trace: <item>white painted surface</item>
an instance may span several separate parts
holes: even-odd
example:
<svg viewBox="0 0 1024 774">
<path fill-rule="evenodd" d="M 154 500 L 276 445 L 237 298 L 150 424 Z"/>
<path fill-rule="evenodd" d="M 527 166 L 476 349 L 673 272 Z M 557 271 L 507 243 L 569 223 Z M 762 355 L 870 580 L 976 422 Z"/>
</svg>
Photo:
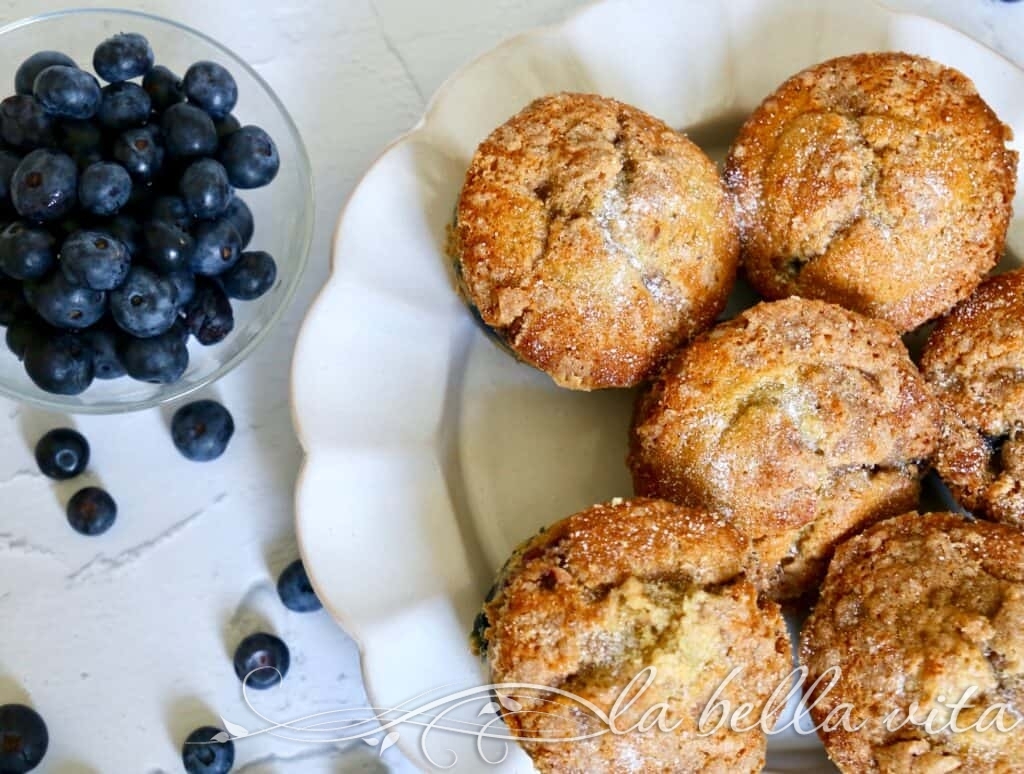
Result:
<svg viewBox="0 0 1024 774">
<path fill-rule="evenodd" d="M 288 407 L 288 375 L 292 343 L 303 313 L 328 273 L 329 244 L 338 208 L 360 174 L 390 140 L 415 122 L 428 95 L 458 66 L 510 34 L 559 19 L 581 3 L 574 0 L 419 0 L 247 2 L 240 0 L 146 0 L 133 6 L 183 21 L 210 34 L 252 62 L 284 99 L 306 140 L 316 173 L 317 229 L 308 273 L 293 309 L 261 349 L 210 392 L 233 410 L 239 429 L 226 457 L 208 466 L 187 463 L 172 449 L 166 428 L 167 411 L 73 420 L 93 444 L 92 472 L 118 499 L 121 518 L 111 534 L 92 540 L 74 535 L 63 520 L 62 504 L 80 482 L 57 486 L 37 475 L 30 448 L 43 430 L 69 420 L 0 402 L 0 612 L 0 701 L 30 701 L 46 717 L 52 737 L 45 771 L 60 774 L 181 771 L 178 748 L 187 731 L 220 715 L 243 725 L 262 726 L 243 701 L 229 656 L 243 635 L 267 626 L 292 645 L 293 667 L 286 685 L 253 699 L 257 709 L 276 720 L 364 704 L 355 649 L 325 614 L 302 616 L 284 611 L 272 588 L 277 572 L 296 555 L 292 526 L 292 488 L 301 458 Z M 383 772 L 373 749 L 336 750 L 259 737 L 239 744 L 237 772 Z M 943 19 L 1024 64 L 1018 43 L 1024 30 L 1024 5 L 985 0 L 902 0 L 890 4 Z M 53 0 L 0 1 L 0 22 L 61 6 Z M 386 756 L 396 771 L 405 768 L 395 755 Z"/>
</svg>

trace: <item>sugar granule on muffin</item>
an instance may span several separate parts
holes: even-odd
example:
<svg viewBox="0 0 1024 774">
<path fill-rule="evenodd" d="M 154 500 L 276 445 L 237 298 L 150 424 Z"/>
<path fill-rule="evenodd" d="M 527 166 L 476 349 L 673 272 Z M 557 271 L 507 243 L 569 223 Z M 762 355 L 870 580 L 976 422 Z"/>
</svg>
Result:
<svg viewBox="0 0 1024 774">
<path fill-rule="evenodd" d="M 559 385 L 582 390 L 634 386 L 648 377 L 674 348 L 711 324 L 724 305 L 737 273 L 738 237 L 732 209 L 714 164 L 688 139 L 657 119 L 629 105 L 596 95 L 558 94 L 535 101 L 495 131 L 478 147 L 459 198 L 450 247 L 463 295 L 518 358 L 550 374 Z"/>
<path fill-rule="evenodd" d="M 866 53 L 829 60 L 793 76 L 768 97 L 744 124 L 726 162 L 726 180 L 738 208 L 744 271 L 757 290 L 768 299 L 796 295 L 830 301 L 888 321 L 904 332 L 942 314 L 971 292 L 1001 256 L 1010 218 L 1016 178 L 1017 154 L 1006 147 L 1013 135 L 978 94 L 974 84 L 961 73 L 930 60 L 901 53 Z"/>
<path fill-rule="evenodd" d="M 794 598 L 815 590 L 835 545 L 872 522 L 914 508 L 939 435 L 938 406 L 891 325 L 824 302 L 793 298 L 758 305 L 719 325 L 676 354 L 658 378 L 639 396 L 634 415 L 628 461 L 637 493 L 721 513 L 753 540 L 767 589 L 775 599 Z"/>
<path fill-rule="evenodd" d="M 639 499 L 596 506 L 559 522 L 521 546 L 507 563 L 485 608 L 478 631 L 494 684 L 523 683 L 559 690 L 594 704 L 607 714 L 643 669 L 653 669 L 654 681 L 616 721 L 617 729 L 632 729 L 645 713 L 667 707 L 666 722 L 679 727 L 667 732 L 656 728 L 614 734 L 581 702 L 544 688 L 497 691 L 519 703 L 520 711 L 503 710 L 504 720 L 541 772 L 603 774 L 627 770 L 641 774 L 667 771 L 758 772 L 765 766 L 766 734 L 758 722 L 762 714 L 770 730 L 782 708 L 768 705 L 771 694 L 788 680 L 792 666 L 788 635 L 778 605 L 762 598 L 744 575 L 750 558 L 749 542 L 735 529 L 708 513 L 653 500 Z M 712 699 L 734 708 L 750 703 L 749 731 L 731 731 L 729 723 L 708 723 L 703 717 Z M 572 742 L 534 741 L 589 736 Z"/>
</svg>

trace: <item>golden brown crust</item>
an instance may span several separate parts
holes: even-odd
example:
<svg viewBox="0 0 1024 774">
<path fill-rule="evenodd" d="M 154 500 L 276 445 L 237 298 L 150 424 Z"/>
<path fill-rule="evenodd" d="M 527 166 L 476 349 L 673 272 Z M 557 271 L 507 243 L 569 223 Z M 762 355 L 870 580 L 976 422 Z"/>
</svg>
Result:
<svg viewBox="0 0 1024 774">
<path fill-rule="evenodd" d="M 844 704 L 849 706 L 850 727 L 865 726 L 854 733 L 840 727 L 820 734 L 832 759 L 843 772 L 903 774 L 1009 774 L 1020 771 L 1024 755 L 1024 732 L 1020 726 L 1007 734 L 979 722 L 988 708 L 1006 704 L 1004 727 L 1020 719 L 1024 702 L 1024 534 L 1004 525 L 970 521 L 955 514 L 907 514 L 878 524 L 838 548 L 814 611 L 804 626 L 800 653 L 809 686 L 833 667 L 839 670 L 838 683 L 826 693 L 827 678 L 809 695 L 812 719 L 821 726 L 831 712 L 837 720 Z M 951 727 L 954 706 L 971 686 L 975 690 L 955 716 L 957 733 Z M 896 727 L 906 717 L 916 701 L 915 722 Z M 932 734 L 920 724 L 933 712 Z M 895 712 L 888 729 L 884 721 Z"/>
<path fill-rule="evenodd" d="M 835 545 L 868 524 L 916 506 L 920 481 L 936 445 L 939 409 L 892 326 L 824 302 L 791 298 L 758 305 L 707 333 L 679 352 L 636 403 L 629 460 L 636 493 L 723 513 L 752 540 L 761 559 L 769 592 L 778 600 L 796 597 L 816 586 Z"/>
<path fill-rule="evenodd" d="M 452 247 L 464 296 L 521 359 L 550 374 L 558 384 L 577 389 L 633 386 L 645 379 L 676 346 L 707 327 L 723 308 L 735 278 L 738 260 L 738 238 L 732 209 L 713 163 L 690 141 L 660 121 L 631 106 L 593 95 L 559 94 L 537 100 L 486 138 L 475 154 L 460 197 Z"/>
<path fill-rule="evenodd" d="M 742 670 L 717 697 L 736 707 L 747 701 L 754 705 L 751 723 L 792 669 L 789 640 L 778 605 L 762 599 L 743 575 L 750 557 L 749 544 L 739 532 L 709 514 L 659 501 L 640 499 L 597 506 L 563 520 L 523 545 L 512 557 L 485 612 L 488 624 L 483 634 L 493 683 L 531 683 L 568 691 L 610 712 L 617 698 L 645 666 L 655 668 L 654 682 L 616 723 L 618 729 L 631 729 L 644 713 L 661 702 L 668 706 L 667 721 L 680 727 L 669 733 L 658 730 L 600 735 L 588 740 L 565 743 L 523 745 L 541 772 L 722 772 L 760 771 L 764 764 L 766 738 L 761 728 L 742 733 L 700 725 L 701 715 L 714 693 L 736 666 Z M 579 703 L 549 691 L 498 691 L 503 696 L 511 694 L 524 711 L 503 713 L 507 725 L 521 739 L 589 735 L 607 728 Z M 773 726 L 781 706 L 765 712 Z"/>
<path fill-rule="evenodd" d="M 903 332 L 939 315 L 967 296 L 995 264 L 1003 249 L 1015 187 L 1017 154 L 1005 147 L 1012 134 L 977 93 L 973 83 L 961 73 L 924 58 L 897 53 L 870 53 L 833 59 L 799 73 L 779 87 L 747 120 L 726 161 L 726 181 L 736 201 L 740 221 L 743 267 L 752 284 L 768 299 L 795 295 L 826 300 L 887 320 Z"/>
<path fill-rule="evenodd" d="M 943 436 L 935 467 L 961 505 L 977 515 L 1024 527 L 1024 352 L 1024 269 L 990 278 L 935 326 L 922 355 L 922 370 L 945 408 Z"/>
</svg>

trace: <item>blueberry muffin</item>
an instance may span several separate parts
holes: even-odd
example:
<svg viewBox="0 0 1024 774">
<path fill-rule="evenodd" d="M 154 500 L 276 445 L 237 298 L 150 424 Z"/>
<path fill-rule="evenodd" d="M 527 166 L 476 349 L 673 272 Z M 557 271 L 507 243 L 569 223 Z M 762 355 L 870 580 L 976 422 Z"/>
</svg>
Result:
<svg viewBox="0 0 1024 774">
<path fill-rule="evenodd" d="M 658 501 L 640 499 L 599 505 L 565 519 L 525 543 L 508 562 L 480 618 L 478 644 L 488 659 L 493 684 L 527 683 L 540 689 L 498 689 L 504 720 L 541 772 L 600 774 L 672 772 L 760 772 L 765 762 L 766 734 L 757 721 L 772 729 L 782 706 L 769 706 L 770 695 L 781 685 L 787 687 L 792 665 L 787 631 L 777 604 L 762 598 L 745 576 L 750 545 L 738 531 L 710 514 Z M 751 704 L 750 731 L 731 731 L 720 710 L 708 709 L 713 697 L 717 706 Z M 621 695 L 637 700 L 615 716 L 615 734 L 587 704 L 608 715 Z M 645 714 L 651 726 L 660 715 L 667 730 L 636 728 Z"/>
<path fill-rule="evenodd" d="M 793 295 L 826 300 L 888 321 L 904 332 L 942 314 L 972 291 L 1002 254 L 1014 195 L 1017 155 L 1005 146 L 1012 136 L 964 75 L 930 60 L 901 53 L 867 53 L 830 60 L 795 75 L 762 103 L 746 122 L 732 148 L 726 164 L 726 182 L 738 205 L 742 260 L 747 277 L 760 293 L 771 300 Z"/>
<path fill-rule="evenodd" d="M 938 407 L 892 326 L 825 302 L 792 298 L 758 305 L 705 334 L 674 357 L 662 373 L 638 399 L 633 422 L 629 460 L 636 493 L 721 513 L 753 540 L 770 595 L 777 599 L 794 598 L 814 589 L 836 544 L 874 521 L 917 507 L 921 480 L 939 436 Z"/>
<path fill-rule="evenodd" d="M 723 307 L 735 278 L 738 260 L 738 237 L 731 206 L 714 164 L 690 141 L 659 120 L 629 105 L 594 95 L 560 94 L 537 100 L 486 138 L 473 157 L 458 203 L 450 247 L 463 295 L 518 358 L 550 374 L 559 385 L 580 390 L 633 386 L 644 380 L 674 348 L 711 324 Z"/>
<path fill-rule="evenodd" d="M 936 469 L 960 504 L 976 515 L 1009 523 L 1024 529 L 1024 269 L 986 279 L 976 292 L 936 325 L 924 349 L 921 365 L 925 376 L 944 407 L 943 435 L 936 458 Z"/>
<path fill-rule="evenodd" d="M 832 731 L 819 731 L 830 756 L 842 772 L 902 774 L 1013 774 L 1024 766 L 1024 733 L 1020 724 L 1024 702 L 1024 533 L 1004 525 L 973 521 L 948 513 L 921 515 L 909 513 L 876 525 L 839 548 L 830 566 L 820 598 L 803 630 L 800 654 L 808 686 L 823 678 L 808 697 L 813 721 L 821 728 L 832 713 Z M 835 675 L 837 683 L 825 690 Z"/>
</svg>

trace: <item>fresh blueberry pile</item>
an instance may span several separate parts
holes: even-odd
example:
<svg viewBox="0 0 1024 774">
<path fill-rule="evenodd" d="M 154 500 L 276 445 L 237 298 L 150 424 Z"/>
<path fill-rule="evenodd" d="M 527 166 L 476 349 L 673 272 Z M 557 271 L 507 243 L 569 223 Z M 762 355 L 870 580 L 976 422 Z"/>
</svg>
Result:
<svg viewBox="0 0 1024 774">
<path fill-rule="evenodd" d="M 223 340 L 234 327 L 232 301 L 258 299 L 274 285 L 278 274 L 274 259 L 264 251 L 245 251 L 255 231 L 252 213 L 235 190 L 263 187 L 275 178 L 281 161 L 272 138 L 258 126 L 242 126 L 232 113 L 238 101 L 238 87 L 229 70 L 212 61 L 195 62 L 181 78 L 156 62 L 148 41 L 142 35 L 121 33 L 99 44 L 91 63 L 100 80 L 61 52 L 43 51 L 28 58 L 15 72 L 15 95 L 0 102 L 0 324 L 7 327 L 6 342 L 35 384 L 52 394 L 75 395 L 85 391 L 95 379 L 133 378 L 150 383 L 174 383 L 188 369 L 190 337 L 207 347 Z"/>
</svg>

